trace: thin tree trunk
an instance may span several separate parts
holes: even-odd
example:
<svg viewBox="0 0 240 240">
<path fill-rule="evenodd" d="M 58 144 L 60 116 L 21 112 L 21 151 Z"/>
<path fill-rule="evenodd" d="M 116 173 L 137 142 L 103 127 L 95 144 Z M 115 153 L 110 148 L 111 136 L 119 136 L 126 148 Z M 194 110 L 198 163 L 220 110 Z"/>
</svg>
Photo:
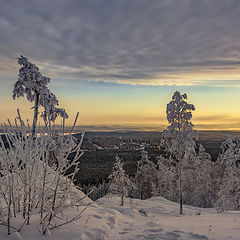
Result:
<svg viewBox="0 0 240 240">
<path fill-rule="evenodd" d="M 48 222 L 50 223 L 52 221 L 53 217 L 54 214 L 53 214 L 55 207 L 56 200 L 58 188 L 59 186 L 60 177 L 61 177 L 59 172 L 58 176 L 54 192 L 53 196 L 52 209 L 52 213 L 50 215 Z"/>
<path fill-rule="evenodd" d="M 47 168 L 44 164 L 44 170 L 43 168 L 44 173 L 43 177 L 42 188 L 41 205 L 40 212 L 41 221 L 42 223 L 43 216 L 43 212 L 45 201 L 45 192 L 46 176 L 46 170 L 47 172 L 46 168 Z"/>
<path fill-rule="evenodd" d="M 179 161 L 179 166 L 180 164 L 179 169 L 179 197 L 180 211 L 181 216 L 183 213 L 183 206 L 182 191 L 182 173 L 181 164 Z"/>
<path fill-rule="evenodd" d="M 124 194 L 122 192 L 121 201 L 121 206 L 124 206 Z"/>
<path fill-rule="evenodd" d="M 36 93 L 36 97 L 35 101 L 34 112 L 33 122 L 32 129 L 32 137 L 35 137 L 36 135 L 36 128 L 38 116 L 38 112 L 39 100 L 40 94 L 38 93 Z"/>
<path fill-rule="evenodd" d="M 31 205 L 31 194 L 32 190 L 31 183 L 31 179 L 29 182 L 28 197 L 28 204 L 27 208 L 28 206 L 27 213 L 27 223 L 25 224 L 29 225 L 30 223 L 30 219 Z"/>
<path fill-rule="evenodd" d="M 43 164 L 43 172 L 42 187 L 41 203 L 40 214 L 40 222 L 42 230 L 43 236 L 46 230 L 45 227 L 43 220 L 43 216 L 45 201 L 45 191 L 46 183 L 47 167 L 48 167 L 47 164 L 47 160 L 49 157 L 49 153 L 48 150 L 45 156 L 44 155 Z"/>
<path fill-rule="evenodd" d="M 124 191 L 123 182 L 122 184 L 122 188 L 121 191 L 122 189 L 121 198 L 121 206 L 124 206 Z"/>
<path fill-rule="evenodd" d="M 183 206 L 182 193 L 182 159 L 179 159 L 179 164 L 178 162 L 179 168 L 179 197 L 180 210 L 179 212 L 181 216 L 183 213 L 183 208 L 182 204 Z M 178 126 L 178 142 L 179 140 L 181 131 L 180 122 L 180 118 L 178 114 L 178 120 L 177 118 Z"/>
<path fill-rule="evenodd" d="M 16 202 L 14 192 L 12 188 L 12 198 L 13 210 L 13 214 L 15 218 L 16 216 Z"/>
<path fill-rule="evenodd" d="M 10 176 L 8 178 L 9 183 L 8 181 L 9 187 L 9 193 L 7 194 L 9 194 L 8 198 L 9 196 L 8 203 L 8 207 L 7 222 L 7 226 L 8 234 L 9 236 L 11 232 L 10 231 L 10 226 L 11 210 L 11 206 L 12 198 L 11 200 L 12 193 L 11 189 Z"/>
<path fill-rule="evenodd" d="M 11 173 L 11 186 L 12 184 L 11 189 L 12 193 L 12 197 L 13 211 L 14 217 L 16 217 L 16 201 L 14 191 L 14 187 L 15 185 L 13 176 Z"/>
<path fill-rule="evenodd" d="M 23 217 L 25 220 L 26 215 L 27 199 L 27 181 L 28 181 L 27 177 L 28 179 L 27 174 L 27 167 L 25 164 L 24 175 L 24 187 L 23 202 Z"/>
</svg>

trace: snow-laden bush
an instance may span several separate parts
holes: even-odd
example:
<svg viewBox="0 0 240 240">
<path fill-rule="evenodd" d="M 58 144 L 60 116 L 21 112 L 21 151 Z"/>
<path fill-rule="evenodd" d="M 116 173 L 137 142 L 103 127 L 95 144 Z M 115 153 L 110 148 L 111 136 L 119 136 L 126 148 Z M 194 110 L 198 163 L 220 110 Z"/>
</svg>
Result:
<svg viewBox="0 0 240 240">
<path fill-rule="evenodd" d="M 0 136 L 0 224 L 5 225 L 9 235 L 11 230 L 20 231 L 25 224 L 30 224 L 32 214 L 37 215 L 39 219 L 39 231 L 43 234 L 54 228 L 64 225 L 79 218 L 82 212 L 78 212 L 71 218 L 67 218 L 63 213 L 66 209 L 81 205 L 81 198 L 76 196 L 73 192 L 77 190 L 74 185 L 74 177 L 78 169 L 79 159 L 83 153 L 81 146 L 83 137 L 79 140 L 73 137 L 71 133 L 67 135 L 64 134 L 64 126 L 61 127 L 62 131 L 54 131 L 54 126 L 50 128 L 38 128 L 37 137 L 32 137 L 32 130 L 29 125 L 25 125 L 19 114 L 15 122 L 14 127 L 10 122 L 2 126 L 4 134 L 4 138 Z M 15 225 L 14 217 L 22 224 Z"/>
<path fill-rule="evenodd" d="M 103 181 L 97 184 L 93 184 L 93 185 L 90 184 L 81 186 L 83 192 L 88 195 L 88 197 L 94 201 L 96 201 L 98 199 L 103 197 L 109 193 L 109 182 L 108 182 L 105 180 L 103 180 Z"/>
</svg>

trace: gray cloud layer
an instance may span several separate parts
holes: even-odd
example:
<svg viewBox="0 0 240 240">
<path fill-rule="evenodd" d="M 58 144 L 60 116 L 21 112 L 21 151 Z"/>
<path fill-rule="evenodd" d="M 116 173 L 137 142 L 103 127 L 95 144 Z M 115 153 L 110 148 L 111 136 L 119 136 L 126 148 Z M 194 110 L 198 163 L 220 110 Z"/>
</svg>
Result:
<svg viewBox="0 0 240 240">
<path fill-rule="evenodd" d="M 128 82 L 136 79 L 140 83 L 152 78 L 159 74 L 193 71 L 200 68 L 227 69 L 238 67 L 240 63 L 240 29 L 240 1 L 236 0 L 183 0 L 179 1 L 173 0 L 68 0 L 10 0 L 6 1 L 1 0 L 0 5 L 0 71 L 7 72 L 13 67 L 17 68 L 16 63 L 12 63 L 21 52 L 32 60 L 37 62 L 49 73 L 56 77 L 96 80 Z"/>
</svg>

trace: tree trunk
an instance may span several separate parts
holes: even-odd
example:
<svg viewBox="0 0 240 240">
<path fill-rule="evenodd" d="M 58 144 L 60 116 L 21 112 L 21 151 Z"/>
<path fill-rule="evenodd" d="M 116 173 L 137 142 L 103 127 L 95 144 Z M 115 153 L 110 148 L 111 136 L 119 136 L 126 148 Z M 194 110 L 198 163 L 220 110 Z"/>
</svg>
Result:
<svg viewBox="0 0 240 240">
<path fill-rule="evenodd" d="M 124 194 L 122 192 L 121 199 L 121 206 L 124 206 Z"/>
<path fill-rule="evenodd" d="M 36 97 L 35 101 L 34 112 L 33 122 L 32 129 L 32 137 L 35 137 L 36 135 L 36 128 L 38 116 L 38 112 L 39 100 L 40 94 L 38 93 L 36 93 Z"/>
<path fill-rule="evenodd" d="M 181 164 L 179 161 L 179 166 L 180 164 L 179 169 L 179 197 L 180 211 L 179 213 L 182 215 L 183 213 L 183 206 L 182 191 L 182 173 Z"/>
<path fill-rule="evenodd" d="M 31 178 L 29 181 L 28 197 L 27 214 L 27 223 L 25 224 L 29 225 L 30 223 L 30 219 L 31 205 L 31 199 L 32 201 L 31 196 L 32 189 L 31 185 L 32 183 L 31 182 Z"/>
<path fill-rule="evenodd" d="M 12 201 L 11 196 L 12 194 L 11 189 L 12 185 L 11 187 L 11 181 L 9 176 L 8 179 L 9 183 L 8 181 L 9 186 L 7 187 L 9 187 L 8 191 L 9 191 L 8 195 L 9 193 L 8 200 L 8 204 L 7 219 L 7 226 L 8 234 L 9 236 L 11 232 L 10 231 L 10 226 L 11 210 L 11 205 Z"/>
<path fill-rule="evenodd" d="M 121 206 L 124 206 L 124 191 L 123 182 L 121 188 L 122 188 L 121 191 Z"/>
</svg>

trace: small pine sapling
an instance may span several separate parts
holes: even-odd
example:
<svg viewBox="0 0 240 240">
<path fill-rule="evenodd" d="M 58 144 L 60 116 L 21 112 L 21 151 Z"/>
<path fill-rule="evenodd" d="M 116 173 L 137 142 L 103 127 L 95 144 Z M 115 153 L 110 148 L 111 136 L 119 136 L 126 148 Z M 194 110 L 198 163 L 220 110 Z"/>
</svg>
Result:
<svg viewBox="0 0 240 240">
<path fill-rule="evenodd" d="M 117 194 L 121 194 L 121 206 L 125 205 L 124 204 L 124 197 L 128 196 L 129 190 L 131 190 L 132 189 L 134 185 L 133 184 L 130 180 L 128 176 L 123 167 L 124 165 L 118 155 L 116 155 L 115 162 L 114 166 L 113 167 L 112 173 L 109 175 L 110 185 L 109 189 L 111 193 Z"/>
<path fill-rule="evenodd" d="M 137 166 L 137 171 L 135 176 L 135 180 L 136 188 L 138 194 L 137 194 L 140 199 L 146 199 L 151 197 L 155 191 L 155 189 L 157 181 L 157 174 L 156 165 L 150 160 L 149 159 L 148 152 L 142 149 L 141 154 L 141 159 L 138 161 Z"/>
</svg>

